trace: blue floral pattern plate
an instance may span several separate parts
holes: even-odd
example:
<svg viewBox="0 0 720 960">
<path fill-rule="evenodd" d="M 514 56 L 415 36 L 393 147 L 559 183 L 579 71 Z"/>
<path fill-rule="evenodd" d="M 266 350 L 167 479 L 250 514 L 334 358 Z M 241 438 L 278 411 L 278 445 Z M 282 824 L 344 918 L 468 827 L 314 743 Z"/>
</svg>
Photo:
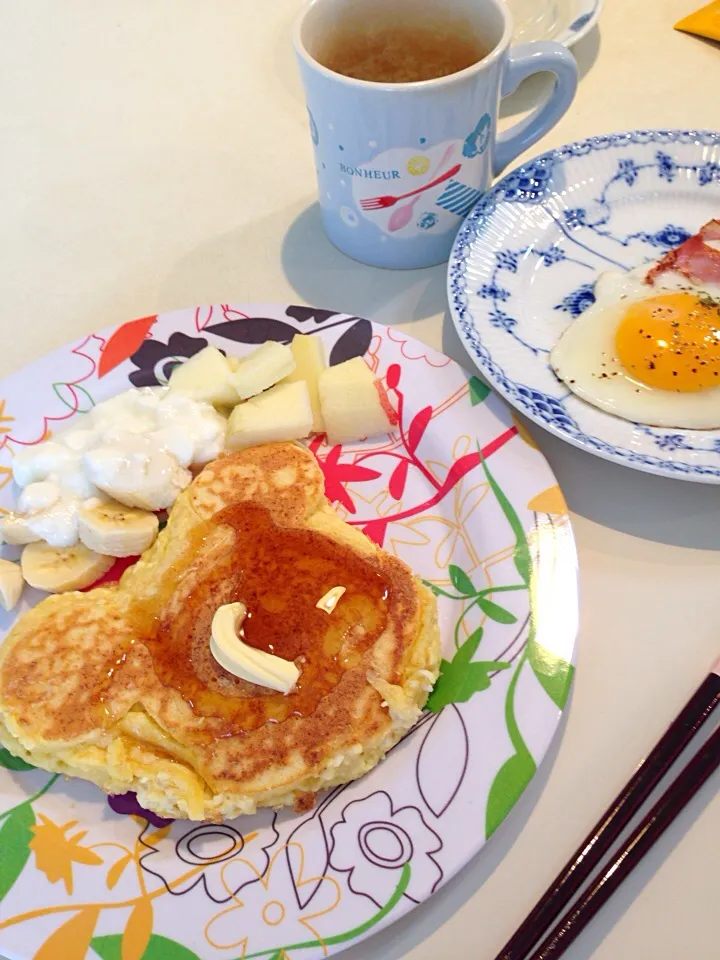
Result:
<svg viewBox="0 0 720 960">
<path fill-rule="evenodd" d="M 607 459 L 651 473 L 707 483 L 720 483 L 720 430 L 670 430 L 633 423 L 606 413 L 573 396 L 548 367 L 549 353 L 563 332 L 594 300 L 594 283 L 601 272 L 628 269 L 657 258 L 692 234 L 705 222 L 720 215 L 720 132 L 647 130 L 601 136 L 569 144 L 540 156 L 510 173 L 482 198 L 459 231 L 449 265 L 449 300 L 453 319 L 464 346 L 484 377 L 513 405 L 533 421 L 576 446 Z"/>
</svg>

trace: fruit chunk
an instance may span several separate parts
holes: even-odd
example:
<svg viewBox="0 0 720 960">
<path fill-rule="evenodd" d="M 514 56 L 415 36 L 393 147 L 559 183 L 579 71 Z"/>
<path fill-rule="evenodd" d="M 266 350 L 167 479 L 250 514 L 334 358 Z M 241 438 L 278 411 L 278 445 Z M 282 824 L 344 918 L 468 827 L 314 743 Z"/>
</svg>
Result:
<svg viewBox="0 0 720 960">
<path fill-rule="evenodd" d="M 272 341 L 268 341 L 240 361 L 236 371 L 231 374 L 231 381 L 235 388 L 240 399 L 248 399 L 264 391 L 292 373 L 295 368 L 295 360 L 289 346 Z"/>
<path fill-rule="evenodd" d="M 357 357 L 321 371 L 318 383 L 320 400 L 328 440 L 330 444 L 353 442 L 369 436 L 388 432 L 392 426 L 380 398 L 379 387 L 376 383 L 372 373 L 362 358 Z"/>
<path fill-rule="evenodd" d="M 230 381 L 232 370 L 226 357 L 215 346 L 208 346 L 174 369 L 169 380 L 169 387 L 171 391 L 184 394 L 198 401 L 203 401 L 216 405 L 231 405 L 237 402 L 236 392 Z"/>
<path fill-rule="evenodd" d="M 323 344 L 320 338 L 316 336 L 297 334 L 293 339 L 290 346 L 296 365 L 295 369 L 283 382 L 290 383 L 304 380 L 307 384 L 313 413 L 313 421 L 312 430 L 316 433 L 323 433 L 325 429 L 320 403 L 318 389 L 318 380 L 320 373 L 327 367 Z"/>
<path fill-rule="evenodd" d="M 159 522 L 156 514 L 130 507 L 111 501 L 89 500 L 80 507 L 78 518 L 78 527 L 80 540 L 86 547 L 98 553 L 113 557 L 126 557 L 139 555 L 155 541 L 159 528 Z"/>
<path fill-rule="evenodd" d="M 19 564 L 5 559 L 0 559 L 0 605 L 6 611 L 12 610 L 18 602 L 24 589 L 24 581 L 21 569 Z"/>
<path fill-rule="evenodd" d="M 92 584 L 111 568 L 114 562 L 114 557 L 101 555 L 80 544 L 70 547 L 60 548 L 52 547 L 45 543 L 31 543 L 24 548 L 21 558 L 22 575 L 29 585 L 51 593 L 61 593 L 84 588 Z"/>
<path fill-rule="evenodd" d="M 250 446 L 267 442 L 296 440 L 306 436 L 311 432 L 313 417 L 308 389 L 304 380 L 293 383 L 279 384 L 260 395 L 237 406 L 230 416 L 226 441 L 227 450 L 238 450 Z"/>
</svg>

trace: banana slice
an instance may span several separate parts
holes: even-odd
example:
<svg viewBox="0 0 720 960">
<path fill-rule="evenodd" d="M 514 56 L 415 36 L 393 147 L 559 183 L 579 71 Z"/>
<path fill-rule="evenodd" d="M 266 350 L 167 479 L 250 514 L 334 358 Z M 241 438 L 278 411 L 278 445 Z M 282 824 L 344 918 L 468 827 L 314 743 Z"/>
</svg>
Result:
<svg viewBox="0 0 720 960">
<path fill-rule="evenodd" d="M 29 517 L 12 513 L 8 513 L 0 516 L 0 540 L 12 545 L 24 545 L 41 540 L 42 538 L 31 530 L 29 524 Z"/>
<path fill-rule="evenodd" d="M 21 559 L 21 566 L 24 579 L 31 586 L 52 593 L 62 593 L 83 588 L 89 586 L 110 569 L 114 562 L 114 558 L 97 553 L 89 549 L 83 544 L 62 548 L 52 547 L 45 543 L 36 542 L 27 545 L 23 551 Z"/>
<path fill-rule="evenodd" d="M 170 507 L 181 493 L 192 481 L 192 473 L 179 465 L 175 457 L 163 451 L 149 449 L 140 439 L 132 445 L 129 441 L 124 444 L 126 452 L 123 456 L 118 456 L 118 447 L 111 445 L 97 447 L 85 455 L 85 467 L 93 483 L 109 497 L 127 506 L 153 512 Z"/>
<path fill-rule="evenodd" d="M 78 527 L 80 540 L 87 548 L 98 553 L 113 557 L 137 556 L 145 551 L 156 539 L 159 528 L 159 518 L 153 513 L 130 507 L 111 501 L 100 501 L 96 499 L 87 501 L 80 508 L 78 518 Z"/>
<path fill-rule="evenodd" d="M 24 581 L 22 572 L 19 564 L 5 559 L 0 559 L 0 605 L 4 610 L 9 611 L 15 607 L 19 600 L 24 588 Z"/>
</svg>

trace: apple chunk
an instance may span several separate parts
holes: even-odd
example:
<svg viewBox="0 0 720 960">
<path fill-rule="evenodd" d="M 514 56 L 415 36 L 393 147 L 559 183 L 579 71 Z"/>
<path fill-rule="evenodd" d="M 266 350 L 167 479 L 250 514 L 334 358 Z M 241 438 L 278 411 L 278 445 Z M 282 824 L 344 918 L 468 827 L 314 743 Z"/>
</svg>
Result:
<svg viewBox="0 0 720 960">
<path fill-rule="evenodd" d="M 269 442 L 297 440 L 307 436 L 311 432 L 313 416 L 307 385 L 303 380 L 294 383 L 278 384 L 260 395 L 236 406 L 229 418 L 226 437 L 226 449 L 239 450 L 251 446 Z"/>
<path fill-rule="evenodd" d="M 237 404 L 237 393 L 230 381 L 231 369 L 227 359 L 215 346 L 207 346 L 172 371 L 168 385 L 172 392 L 181 393 L 198 401 L 204 401 L 218 406 Z"/>
<path fill-rule="evenodd" d="M 323 433 L 325 428 L 321 410 L 318 388 L 318 379 L 320 374 L 326 367 L 325 354 L 323 344 L 319 336 L 296 334 L 293 339 L 290 346 L 296 365 L 295 369 L 283 382 L 287 383 L 300 381 L 304 380 L 307 384 L 313 412 L 313 423 L 312 430 L 316 433 Z"/>
<path fill-rule="evenodd" d="M 354 358 L 338 365 L 329 367 L 321 372 L 318 382 L 320 401 L 328 440 L 331 444 L 352 442 L 367 437 L 389 432 L 392 426 L 380 398 L 381 385 L 376 383 L 372 373 L 362 358 Z"/>
<path fill-rule="evenodd" d="M 273 386 L 293 372 L 297 363 L 289 346 L 272 341 L 268 341 L 242 359 L 231 376 L 231 381 L 241 400 L 250 398 Z"/>
</svg>

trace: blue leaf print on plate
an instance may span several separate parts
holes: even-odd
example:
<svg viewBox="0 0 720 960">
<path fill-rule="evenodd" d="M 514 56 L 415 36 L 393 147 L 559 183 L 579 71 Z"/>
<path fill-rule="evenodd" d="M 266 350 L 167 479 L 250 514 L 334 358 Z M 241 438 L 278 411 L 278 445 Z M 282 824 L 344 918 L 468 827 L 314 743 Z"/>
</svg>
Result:
<svg viewBox="0 0 720 960">
<path fill-rule="evenodd" d="M 562 301 L 555 306 L 554 309 L 566 312 L 575 318 L 595 302 L 594 284 L 588 283 L 579 287 L 564 297 Z"/>
</svg>

